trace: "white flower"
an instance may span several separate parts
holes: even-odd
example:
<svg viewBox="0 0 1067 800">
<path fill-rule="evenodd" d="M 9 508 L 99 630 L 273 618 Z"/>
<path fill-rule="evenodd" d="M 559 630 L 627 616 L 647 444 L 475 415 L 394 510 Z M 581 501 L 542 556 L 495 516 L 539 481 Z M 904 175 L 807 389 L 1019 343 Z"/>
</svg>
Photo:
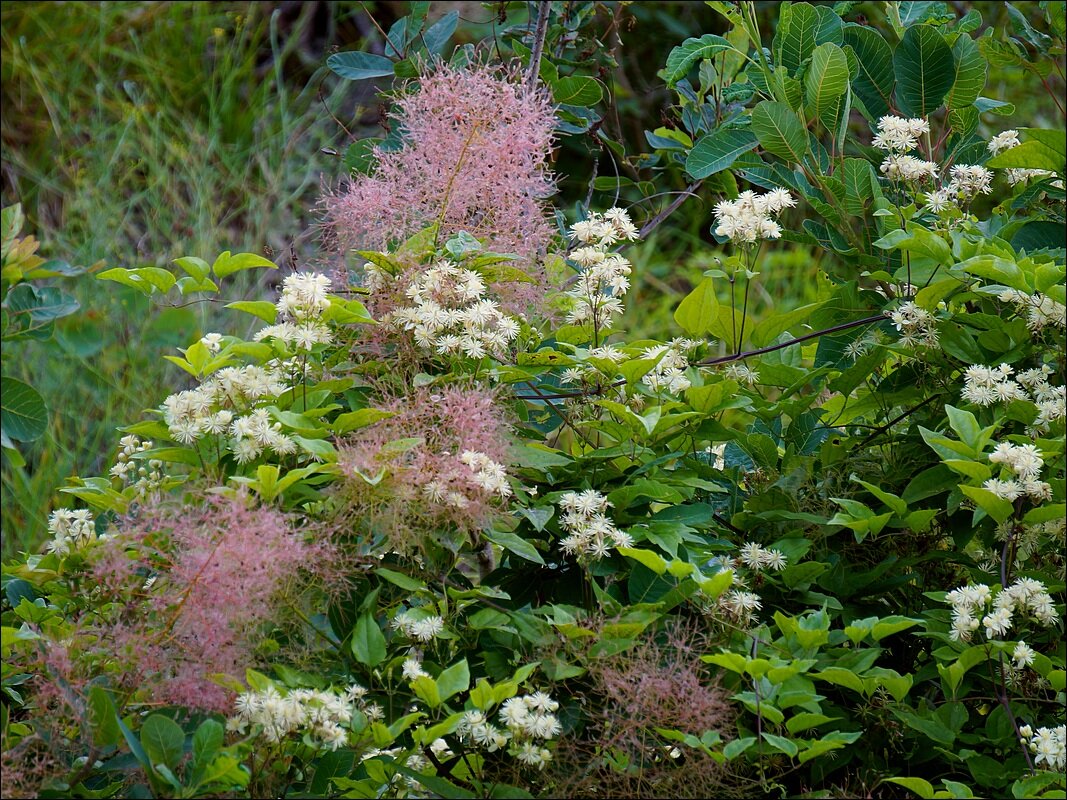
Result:
<svg viewBox="0 0 1067 800">
<path fill-rule="evenodd" d="M 1023 641 L 1019 641 L 1013 650 L 1012 657 L 1015 662 L 1015 668 L 1021 669 L 1034 663 L 1035 652 Z"/>
<path fill-rule="evenodd" d="M 991 138 L 987 144 L 987 147 L 991 154 L 995 156 L 1001 152 L 1018 146 L 1020 143 L 1017 130 L 1011 129 L 1002 132 Z"/>
<path fill-rule="evenodd" d="M 1011 628 L 1012 622 L 1012 615 L 1010 610 L 1005 608 L 999 608 L 982 618 L 982 624 L 986 629 L 986 634 L 988 638 L 1005 634 Z"/>
<path fill-rule="evenodd" d="M 780 571 L 787 566 L 787 559 L 782 552 L 776 549 L 766 551 L 765 562 L 768 567 L 776 571 Z"/>
<path fill-rule="evenodd" d="M 200 339 L 200 343 L 204 345 L 212 354 L 218 353 L 221 348 L 222 335 L 218 333 L 209 333 Z"/>
<path fill-rule="evenodd" d="M 416 678 L 424 676 L 428 677 L 428 674 L 421 667 L 421 663 L 418 659 L 412 658 L 408 658 L 403 662 L 402 669 L 403 678 L 408 681 L 414 681 Z"/>
<path fill-rule="evenodd" d="M 778 187 L 763 195 L 758 195 L 750 190 L 742 192 L 735 201 L 722 201 L 716 205 L 713 213 L 717 223 L 715 234 L 742 244 L 751 244 L 762 239 L 776 239 L 781 237 L 781 226 L 771 218 L 786 208 L 794 207 L 796 203 L 791 194 L 785 189 Z"/>
</svg>

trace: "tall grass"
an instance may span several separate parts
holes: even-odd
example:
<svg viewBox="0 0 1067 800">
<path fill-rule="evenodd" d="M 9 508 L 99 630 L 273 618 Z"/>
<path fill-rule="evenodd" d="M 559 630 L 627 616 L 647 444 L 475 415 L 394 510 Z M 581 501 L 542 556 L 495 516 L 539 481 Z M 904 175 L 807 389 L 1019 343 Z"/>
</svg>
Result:
<svg viewBox="0 0 1067 800">
<path fill-rule="evenodd" d="M 319 152 L 341 130 L 319 103 L 320 90 L 330 106 L 352 86 L 328 80 L 322 71 L 284 79 L 282 67 L 299 37 L 279 29 L 266 4 L 178 2 L 4 3 L 0 31 L 4 205 L 21 200 L 44 254 L 77 263 L 129 267 L 164 263 L 183 254 L 211 258 L 223 249 L 266 253 L 284 267 L 307 258 L 315 239 L 311 215 L 323 172 L 334 175 L 338 168 Z M 66 283 L 83 308 L 59 330 L 55 345 L 4 346 L 4 372 L 30 377 L 52 409 L 48 434 L 26 452 L 28 466 L 14 470 L 5 462 L 2 473 L 3 555 L 40 542 L 56 489 L 68 475 L 103 473 L 113 453 L 117 426 L 131 422 L 181 380 L 160 355 L 212 327 L 217 312 L 207 305 L 149 309 L 147 302 L 124 288 L 83 276 Z M 251 282 L 242 288 L 249 296 L 263 292 Z"/>
</svg>

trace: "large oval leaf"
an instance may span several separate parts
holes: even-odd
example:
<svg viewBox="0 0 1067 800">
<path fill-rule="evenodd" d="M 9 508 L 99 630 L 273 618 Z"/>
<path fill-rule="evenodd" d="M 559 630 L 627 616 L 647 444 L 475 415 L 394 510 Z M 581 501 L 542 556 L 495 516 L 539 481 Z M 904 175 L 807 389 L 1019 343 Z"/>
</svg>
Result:
<svg viewBox="0 0 1067 800">
<path fill-rule="evenodd" d="M 384 56 L 356 51 L 347 51 L 330 55 L 327 60 L 327 66 L 335 73 L 344 78 L 351 80 L 360 80 L 378 77 L 394 76 L 394 62 Z"/>
<path fill-rule="evenodd" d="M 751 131 L 743 129 L 726 129 L 720 128 L 698 140 L 688 155 L 685 166 L 688 173 L 696 179 L 701 179 L 726 169 L 733 165 L 738 156 L 755 148 L 758 141 Z"/>
<path fill-rule="evenodd" d="M 47 411 L 43 398 L 33 387 L 12 377 L 4 376 L 0 379 L 0 428 L 8 438 L 23 441 L 31 441 L 40 437 L 45 431 L 47 424 Z"/>
<path fill-rule="evenodd" d="M 814 50 L 810 64 L 805 74 L 804 83 L 805 102 L 809 113 L 821 120 L 829 119 L 832 126 L 841 96 L 845 94 L 849 80 L 849 68 L 844 52 L 836 44 L 826 43 L 819 46 Z"/>
<path fill-rule="evenodd" d="M 893 69 L 893 52 L 888 44 L 876 30 L 865 26 L 850 24 L 845 27 L 843 32 L 844 42 L 854 50 L 858 65 L 858 71 L 852 82 L 853 90 L 871 119 L 875 120 L 889 113 L 896 79 Z"/>
<path fill-rule="evenodd" d="M 801 124 L 793 110 L 785 103 L 770 101 L 763 101 L 753 110 L 751 128 L 762 147 L 769 152 L 780 157 L 799 163 L 807 151 L 808 139 L 805 127 Z"/>
<path fill-rule="evenodd" d="M 723 37 L 713 34 L 706 34 L 699 38 L 688 38 L 679 46 L 673 48 L 668 56 L 665 69 L 665 78 L 668 86 L 673 86 L 686 75 L 696 62 L 714 57 L 717 53 L 732 49 L 732 45 Z"/>
<path fill-rule="evenodd" d="M 986 82 L 986 62 L 979 50 L 977 44 L 968 36 L 960 34 L 952 48 L 955 65 L 955 75 L 952 87 L 945 101 L 945 105 L 951 110 L 964 108 L 970 106 L 978 99 Z"/>
<path fill-rule="evenodd" d="M 956 76 L 953 53 L 942 35 L 931 26 L 917 25 L 908 29 L 893 55 L 894 72 L 896 77 L 896 95 L 898 107 L 907 115 L 915 117 L 926 117 L 940 106 L 953 85 Z"/>
<path fill-rule="evenodd" d="M 779 63 L 794 72 L 813 52 L 818 45 L 828 42 L 842 44 L 842 20 L 831 8 L 823 6 L 815 7 L 805 3 L 782 4 L 778 27 L 773 43 L 773 50 Z"/>
</svg>

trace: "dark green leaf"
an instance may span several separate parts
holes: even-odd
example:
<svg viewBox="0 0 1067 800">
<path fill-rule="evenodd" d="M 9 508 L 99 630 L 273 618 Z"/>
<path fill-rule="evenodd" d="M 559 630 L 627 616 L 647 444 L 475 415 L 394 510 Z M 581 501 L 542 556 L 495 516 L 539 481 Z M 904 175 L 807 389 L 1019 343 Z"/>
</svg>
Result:
<svg viewBox="0 0 1067 800">
<path fill-rule="evenodd" d="M 763 101 L 753 109 L 751 127 L 761 146 L 770 153 L 799 164 L 808 150 L 808 133 L 798 119 L 794 110 L 784 103 L 770 101 Z"/>
<path fill-rule="evenodd" d="M 327 58 L 327 66 L 335 73 L 341 77 L 350 80 L 360 80 L 379 77 L 390 77 L 394 75 L 394 62 L 384 56 L 356 51 L 347 51 L 333 54 Z"/>
<path fill-rule="evenodd" d="M 140 740 L 145 752 L 153 765 L 162 764 L 171 769 L 175 769 L 180 762 L 183 754 L 185 737 L 184 733 L 179 725 L 171 719 L 161 714 L 153 714 L 146 719 L 140 731 Z"/>
<path fill-rule="evenodd" d="M 43 434 L 47 426 L 47 410 L 42 397 L 33 387 L 12 377 L 4 376 L 0 380 L 0 427 L 6 437 L 20 441 L 33 441 Z"/>
<path fill-rule="evenodd" d="M 908 29 L 893 55 L 894 72 L 896 77 L 896 96 L 898 105 L 905 114 L 915 117 L 926 117 L 940 106 L 953 85 L 956 75 L 953 54 L 944 38 L 934 27 L 918 25 Z"/>
<path fill-rule="evenodd" d="M 720 128 L 698 140 L 686 158 L 686 170 L 693 178 L 701 179 L 731 167 L 738 156 L 755 148 L 757 144 L 756 138 L 749 130 Z"/>
</svg>

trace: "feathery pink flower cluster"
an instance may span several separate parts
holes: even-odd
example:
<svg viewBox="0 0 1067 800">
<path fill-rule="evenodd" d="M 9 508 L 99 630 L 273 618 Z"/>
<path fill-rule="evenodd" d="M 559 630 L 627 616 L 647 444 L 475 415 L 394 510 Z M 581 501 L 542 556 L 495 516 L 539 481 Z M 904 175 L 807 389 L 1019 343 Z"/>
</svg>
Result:
<svg viewBox="0 0 1067 800">
<path fill-rule="evenodd" d="M 442 241 L 463 230 L 482 240 L 491 252 L 519 254 L 523 260 L 517 265 L 539 279 L 536 256 L 544 251 L 553 234 L 543 202 L 555 189 L 547 163 L 555 120 L 551 100 L 545 91 L 525 88 L 514 71 L 482 65 L 459 68 L 444 66 L 421 78 L 418 88 L 400 99 L 393 121 L 405 131 L 405 142 L 398 151 L 377 151 L 377 165 L 372 174 L 354 179 L 341 193 L 325 198 L 331 232 L 341 249 L 383 250 L 434 223 L 440 223 L 439 237 Z M 544 294 L 538 285 L 508 283 L 500 294 L 508 309 L 520 313 Z"/>
<path fill-rule="evenodd" d="M 302 572 L 322 573 L 333 549 L 326 543 L 310 542 L 294 531 L 293 520 L 278 510 L 247 506 L 240 500 L 218 501 L 203 509 L 158 509 L 105 540 L 93 551 L 92 576 L 103 594 L 112 600 L 113 617 L 95 622 L 67 646 L 71 652 L 80 652 L 83 644 L 117 660 L 122 682 L 130 688 L 149 688 L 154 701 L 225 713 L 230 708 L 234 694 L 208 677 L 217 672 L 240 677 L 254 661 L 257 627 L 276 616 L 278 593 Z"/>
<path fill-rule="evenodd" d="M 443 388 L 421 387 L 381 405 L 394 416 L 359 431 L 339 448 L 341 468 L 347 479 L 342 490 L 349 509 L 376 534 L 384 535 L 390 548 L 402 553 L 417 549 L 423 537 L 447 524 L 472 535 L 499 513 L 500 505 L 511 493 L 504 467 L 508 460 L 507 428 L 494 393 L 482 385 L 469 388 L 454 386 Z"/>
</svg>

